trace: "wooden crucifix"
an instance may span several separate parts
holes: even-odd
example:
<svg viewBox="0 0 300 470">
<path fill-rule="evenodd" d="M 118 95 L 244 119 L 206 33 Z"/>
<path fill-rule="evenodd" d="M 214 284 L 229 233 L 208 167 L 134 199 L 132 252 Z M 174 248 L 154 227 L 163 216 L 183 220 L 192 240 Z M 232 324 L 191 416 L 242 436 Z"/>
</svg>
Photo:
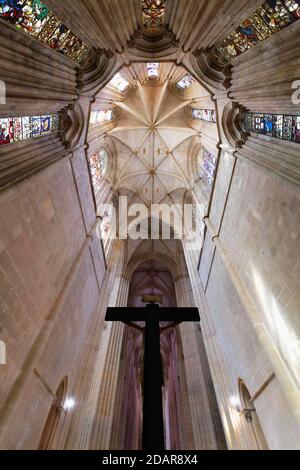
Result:
<svg viewBox="0 0 300 470">
<path fill-rule="evenodd" d="M 128 307 L 122 308 L 107 308 L 106 321 L 120 321 L 128 325 L 136 327 L 132 322 L 145 322 L 145 328 L 141 329 L 144 333 L 144 373 L 143 408 L 143 433 L 142 442 L 143 450 L 159 451 L 164 449 L 163 405 L 162 404 L 162 369 L 160 349 L 160 332 L 166 329 L 177 325 L 182 322 L 196 322 L 200 321 L 199 313 L 197 308 L 161 308 L 155 303 L 148 303 L 145 308 L 134 308 Z M 170 326 L 160 329 L 160 322 L 170 322 Z"/>
</svg>

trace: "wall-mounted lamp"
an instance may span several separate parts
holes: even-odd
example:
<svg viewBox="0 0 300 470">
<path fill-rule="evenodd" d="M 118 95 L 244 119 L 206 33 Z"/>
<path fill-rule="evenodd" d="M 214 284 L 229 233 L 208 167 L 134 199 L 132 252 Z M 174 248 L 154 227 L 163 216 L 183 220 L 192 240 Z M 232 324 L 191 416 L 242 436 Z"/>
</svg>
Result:
<svg viewBox="0 0 300 470">
<path fill-rule="evenodd" d="M 244 415 L 247 422 L 252 422 L 253 420 L 253 418 L 252 413 L 256 412 L 254 408 L 242 408 L 239 397 L 237 396 L 231 396 L 230 399 L 230 403 L 231 405 L 239 414 Z"/>
<path fill-rule="evenodd" d="M 253 408 L 249 409 L 243 409 L 241 413 L 245 416 L 246 421 L 249 423 L 253 421 L 253 418 L 252 413 L 256 412 L 255 411 L 255 409 Z"/>
<path fill-rule="evenodd" d="M 73 409 L 76 403 L 74 398 L 72 397 L 67 397 L 65 401 L 64 406 L 63 406 L 66 411 L 69 411 Z"/>
</svg>

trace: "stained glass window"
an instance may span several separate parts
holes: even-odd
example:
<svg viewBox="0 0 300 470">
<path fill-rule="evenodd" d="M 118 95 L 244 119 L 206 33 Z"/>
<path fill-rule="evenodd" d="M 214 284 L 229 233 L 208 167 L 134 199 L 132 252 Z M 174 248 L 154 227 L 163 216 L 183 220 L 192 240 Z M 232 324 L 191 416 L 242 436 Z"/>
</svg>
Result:
<svg viewBox="0 0 300 470">
<path fill-rule="evenodd" d="M 259 8 L 232 33 L 214 47 L 212 52 L 224 62 L 229 61 L 276 33 L 283 29 L 300 18 L 300 0 L 268 0 Z"/>
<path fill-rule="evenodd" d="M 249 132 L 253 132 L 262 134 L 281 139 L 295 142 L 300 144 L 300 116 L 292 115 L 274 114 L 252 113 L 247 113 L 245 117 L 245 127 Z"/>
<path fill-rule="evenodd" d="M 103 241 L 104 241 L 105 250 L 106 252 L 107 247 L 106 243 L 107 243 L 109 239 L 114 237 L 114 233 L 116 225 L 114 206 L 111 204 L 107 204 L 107 207 L 102 214 L 102 218 L 100 224 L 100 235 Z"/>
<path fill-rule="evenodd" d="M 165 11 L 167 0 L 142 0 L 142 5 L 143 27 L 147 30 L 154 33 L 159 32 L 164 26 Z"/>
<path fill-rule="evenodd" d="M 102 238 L 105 238 L 105 236 L 109 231 L 109 229 L 111 225 L 111 217 L 109 211 L 105 211 L 104 215 L 101 222 L 101 228 Z"/>
<path fill-rule="evenodd" d="M 90 120 L 90 124 L 94 124 L 108 122 L 113 120 L 115 116 L 115 114 L 114 110 L 110 109 L 111 110 L 92 111 L 91 114 Z"/>
<path fill-rule="evenodd" d="M 183 90 L 189 88 L 195 81 L 191 75 L 187 74 L 179 81 L 178 81 L 176 85 L 178 89 Z"/>
<path fill-rule="evenodd" d="M 199 174 L 200 178 L 204 181 L 205 186 L 209 188 L 213 183 L 215 175 L 217 160 L 217 158 L 210 153 L 205 149 L 204 148 L 202 154 L 199 155 Z"/>
<path fill-rule="evenodd" d="M 89 49 L 79 38 L 75 36 L 73 32 L 64 25 L 61 20 L 54 15 L 41 0 L 0 0 L 0 18 L 13 24 L 20 30 L 29 34 L 48 46 L 80 64 L 85 61 L 89 53 Z"/>
<path fill-rule="evenodd" d="M 148 63 L 147 65 L 147 69 L 148 77 L 151 78 L 158 78 L 159 76 L 159 63 Z"/>
<path fill-rule="evenodd" d="M 2 145 L 39 137 L 58 131 L 60 123 L 60 119 L 58 114 L 49 114 L 51 115 L 18 117 L 0 118 L 0 145 Z"/>
<path fill-rule="evenodd" d="M 129 82 L 123 78 L 121 74 L 119 73 L 117 73 L 110 82 L 109 84 L 120 92 L 122 93 L 123 92 L 128 88 L 129 84 Z"/>
<path fill-rule="evenodd" d="M 100 150 L 91 156 L 89 160 L 89 164 L 94 190 L 96 192 L 99 185 L 105 176 L 107 172 L 108 166 L 108 154 L 105 148 L 101 148 Z"/>
<path fill-rule="evenodd" d="M 216 113 L 214 110 L 200 109 L 192 109 L 192 118 L 194 119 L 201 120 L 209 122 L 216 123 Z"/>
</svg>

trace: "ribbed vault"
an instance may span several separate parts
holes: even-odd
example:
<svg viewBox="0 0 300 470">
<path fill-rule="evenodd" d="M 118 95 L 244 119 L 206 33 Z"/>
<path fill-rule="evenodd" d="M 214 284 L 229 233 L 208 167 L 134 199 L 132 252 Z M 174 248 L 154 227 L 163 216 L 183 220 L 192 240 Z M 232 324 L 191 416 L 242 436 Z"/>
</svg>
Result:
<svg viewBox="0 0 300 470">
<path fill-rule="evenodd" d="M 145 80 L 142 67 L 140 67 L 140 75 L 136 74 L 136 67 L 132 72 L 135 76 L 134 85 L 126 96 L 121 98 L 110 94 L 109 104 L 117 109 L 116 127 L 107 132 L 107 136 L 113 140 L 116 151 L 116 165 L 112 188 L 120 194 L 129 196 L 129 204 L 136 203 L 143 203 L 148 206 L 159 203 L 173 204 L 182 198 L 184 191 L 192 189 L 192 184 L 189 172 L 188 155 L 191 143 L 195 137 L 199 137 L 199 132 L 190 126 L 190 106 L 194 104 L 195 99 L 182 97 L 174 92 L 169 78 L 165 78 L 164 82 L 158 79 Z M 108 96 L 108 91 L 104 89 L 98 96 L 97 101 L 102 107 L 107 106 Z"/>
</svg>

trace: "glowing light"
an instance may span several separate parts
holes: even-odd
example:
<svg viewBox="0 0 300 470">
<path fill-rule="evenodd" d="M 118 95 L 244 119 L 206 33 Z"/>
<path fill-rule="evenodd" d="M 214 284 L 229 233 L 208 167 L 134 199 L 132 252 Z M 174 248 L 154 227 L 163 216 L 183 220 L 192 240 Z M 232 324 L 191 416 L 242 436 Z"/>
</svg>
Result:
<svg viewBox="0 0 300 470">
<path fill-rule="evenodd" d="M 129 82 L 123 78 L 121 74 L 119 73 L 117 73 L 110 82 L 109 84 L 120 92 L 124 92 L 128 87 L 129 86 Z"/>
<path fill-rule="evenodd" d="M 74 398 L 72 397 L 67 397 L 64 404 L 64 409 L 67 411 L 69 411 L 73 409 L 76 403 Z"/>
<path fill-rule="evenodd" d="M 238 396 L 237 395 L 233 395 L 232 397 L 231 395 L 229 402 L 230 400 L 230 405 L 236 409 L 239 410 L 241 405 L 240 404 L 240 400 Z"/>
<path fill-rule="evenodd" d="M 252 268 L 254 283 L 258 297 L 264 316 L 261 320 L 265 329 L 271 336 L 282 359 L 289 370 L 289 371 L 299 386 L 300 382 L 299 365 L 300 361 L 300 341 L 291 318 L 287 314 L 278 303 L 268 285 L 265 284 L 261 276 L 253 266 Z"/>
</svg>

